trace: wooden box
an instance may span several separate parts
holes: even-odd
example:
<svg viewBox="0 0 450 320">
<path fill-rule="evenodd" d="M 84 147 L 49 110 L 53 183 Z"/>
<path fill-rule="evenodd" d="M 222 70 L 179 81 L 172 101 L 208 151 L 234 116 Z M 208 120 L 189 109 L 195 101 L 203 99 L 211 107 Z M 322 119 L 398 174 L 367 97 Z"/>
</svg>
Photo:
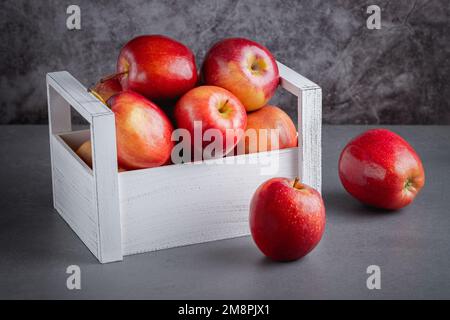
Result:
<svg viewBox="0 0 450 320">
<path fill-rule="evenodd" d="M 255 154 L 226 157 L 221 164 L 214 160 L 191 164 L 181 164 L 117 173 L 115 125 L 114 113 L 66 71 L 47 74 L 47 85 L 54 207 L 99 261 L 104 263 L 122 260 L 123 256 L 173 247 L 241 236 L 249 235 L 248 216 L 249 203 L 253 193 L 262 182 L 274 176 L 294 177 L 299 175 L 302 181 L 320 191 L 321 179 L 321 88 L 314 83 L 278 62 L 281 79 L 281 87 L 298 97 L 298 126 L 299 147 Z M 87 139 L 92 140 L 93 170 L 89 167 L 75 154 L 74 149 Z M 90 130 L 73 131 L 71 121 L 71 107 L 90 123 Z"/>
</svg>

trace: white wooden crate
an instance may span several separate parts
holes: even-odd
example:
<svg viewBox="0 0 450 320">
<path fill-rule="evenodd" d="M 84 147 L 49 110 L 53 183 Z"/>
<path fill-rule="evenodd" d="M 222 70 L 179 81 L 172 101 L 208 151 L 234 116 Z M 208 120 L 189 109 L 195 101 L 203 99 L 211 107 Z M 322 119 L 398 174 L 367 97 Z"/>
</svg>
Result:
<svg viewBox="0 0 450 320">
<path fill-rule="evenodd" d="M 123 260 L 123 256 L 161 249 L 241 236 L 249 234 L 248 211 L 252 194 L 263 181 L 275 176 L 290 177 L 300 176 L 302 181 L 320 191 L 321 185 L 321 88 L 314 83 L 278 62 L 281 79 L 281 87 L 298 97 L 298 113 L 299 147 L 264 153 L 227 157 L 226 161 L 239 161 L 245 164 L 219 164 L 211 160 L 196 164 L 181 164 L 117 173 L 115 125 L 113 112 L 93 95 L 69 73 L 64 71 L 47 74 L 47 84 L 54 207 L 101 263 Z M 92 140 L 93 162 L 92 170 L 72 151 L 88 138 Z M 72 131 L 70 107 L 72 107 L 90 123 L 90 130 Z M 278 169 L 268 175 L 264 173 L 263 167 L 274 163 L 261 161 L 278 161 Z"/>
</svg>

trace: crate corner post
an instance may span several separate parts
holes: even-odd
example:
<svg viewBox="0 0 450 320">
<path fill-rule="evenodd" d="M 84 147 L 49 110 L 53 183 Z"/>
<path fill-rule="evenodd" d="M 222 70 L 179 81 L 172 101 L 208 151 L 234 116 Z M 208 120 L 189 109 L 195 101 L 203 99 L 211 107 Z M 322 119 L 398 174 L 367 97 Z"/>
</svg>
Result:
<svg viewBox="0 0 450 320">
<path fill-rule="evenodd" d="M 322 167 L 321 162 L 322 108 L 322 90 L 318 85 L 279 62 L 277 62 L 281 77 L 281 86 L 291 93 L 298 97 L 298 161 L 299 163 L 298 174 L 302 182 L 312 187 L 321 193 L 321 173 Z"/>
<path fill-rule="evenodd" d="M 112 113 L 97 115 L 92 117 L 91 130 L 91 134 L 93 161 L 93 167 L 97 205 L 98 219 L 98 258 L 100 262 L 105 263 L 123 260 L 122 245 L 120 209 L 117 159 L 115 121 L 114 114 Z"/>
<path fill-rule="evenodd" d="M 299 136 L 299 155 L 302 159 L 300 171 L 304 183 L 312 187 L 321 193 L 322 159 L 321 141 L 322 129 L 322 92 L 320 87 L 314 84 L 306 88 L 302 88 L 298 98 L 299 118 L 298 122 L 301 133 Z"/>
</svg>

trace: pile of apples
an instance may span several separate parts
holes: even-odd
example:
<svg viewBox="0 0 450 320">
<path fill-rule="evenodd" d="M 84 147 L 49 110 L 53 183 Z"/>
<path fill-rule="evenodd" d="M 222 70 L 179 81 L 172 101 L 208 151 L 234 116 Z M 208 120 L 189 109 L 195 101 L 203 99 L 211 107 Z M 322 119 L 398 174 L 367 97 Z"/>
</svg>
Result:
<svg viewBox="0 0 450 320">
<path fill-rule="evenodd" d="M 99 81 L 91 91 L 112 109 L 115 115 L 118 162 L 120 171 L 155 167 L 171 163 L 171 153 L 175 143 L 171 139 L 174 128 L 185 129 L 194 137 L 195 122 L 201 122 L 202 134 L 210 129 L 216 129 L 223 137 L 223 156 L 234 150 L 239 141 L 238 137 L 226 145 L 226 130 L 277 129 L 279 136 L 266 135 L 257 137 L 268 141 L 258 143 L 256 149 L 249 146 L 247 140 L 243 139 L 245 153 L 257 152 L 297 146 L 297 134 L 295 126 L 289 116 L 278 107 L 267 105 L 279 84 L 279 75 L 276 61 L 268 50 L 258 43 L 242 38 L 225 39 L 215 44 L 207 53 L 199 78 L 193 53 L 182 43 L 161 35 L 148 35 L 135 38 L 122 47 L 118 60 L 116 73 Z M 424 185 L 425 177 L 421 160 L 412 147 L 402 138 L 389 130 L 376 129 L 365 132 L 348 143 L 342 152 L 339 161 L 339 176 L 344 187 L 351 195 L 365 204 L 388 210 L 397 210 L 410 204 Z M 250 230 L 256 245 L 267 256 L 275 260 L 284 261 L 296 260 L 311 251 L 319 242 L 325 230 L 325 207 L 320 193 L 296 179 L 274 178 L 265 182 L 256 190 L 250 205 Z M 91 166 L 92 162 L 90 141 L 86 141 L 76 152 Z M 191 148 L 205 148 L 205 143 L 193 144 Z"/>
<path fill-rule="evenodd" d="M 267 48 L 251 40 L 240 38 L 230 38 L 221 41 L 212 46 L 206 56 L 199 77 L 194 55 L 188 47 L 178 41 L 162 35 L 145 35 L 134 38 L 124 45 L 118 57 L 116 74 L 102 78 L 90 91 L 111 108 L 115 115 L 118 163 L 119 171 L 149 168 L 170 164 L 174 143 L 172 135 L 174 129 L 185 129 L 194 137 L 194 123 L 201 123 L 201 136 L 210 129 L 216 129 L 223 138 L 223 156 L 236 151 L 238 142 L 245 144 L 242 152 L 247 153 L 294 147 L 297 145 L 297 132 L 294 124 L 288 115 L 278 107 L 267 105 L 279 85 L 279 73 L 275 59 Z M 257 137 L 266 140 L 265 143 L 256 142 L 256 147 L 237 132 L 251 129 L 278 130 L 278 136 L 268 135 Z M 90 141 L 86 141 L 76 152 L 87 164 L 92 165 L 92 161 Z M 232 143 L 227 142 L 227 130 L 236 131 Z M 192 142 L 192 149 L 204 149 L 209 142 L 203 142 L 199 145 Z"/>
</svg>

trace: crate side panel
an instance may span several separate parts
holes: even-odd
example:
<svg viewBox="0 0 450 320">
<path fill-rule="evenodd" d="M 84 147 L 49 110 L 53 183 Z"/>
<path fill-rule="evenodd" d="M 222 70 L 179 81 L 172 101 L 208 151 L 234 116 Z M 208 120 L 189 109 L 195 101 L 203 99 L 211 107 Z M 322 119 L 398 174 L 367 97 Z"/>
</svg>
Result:
<svg viewBox="0 0 450 320">
<path fill-rule="evenodd" d="M 97 219 L 94 192 L 94 182 L 92 174 L 88 169 L 79 162 L 68 146 L 63 143 L 61 139 L 55 136 L 51 136 L 54 177 L 55 207 L 59 213 L 94 255 L 97 256 L 97 223 Z"/>
<path fill-rule="evenodd" d="M 134 172 L 127 172 L 119 175 L 119 190 L 121 205 L 123 235 L 123 250 L 125 255 L 240 236 L 249 235 L 248 222 L 249 206 L 252 195 L 258 186 L 269 178 L 277 176 L 292 177 L 296 176 L 298 171 L 298 155 L 297 148 L 280 151 L 278 164 L 270 162 L 277 169 L 269 173 L 269 163 L 259 164 L 201 164 L 175 165 Z M 245 158 L 250 156 L 239 156 Z"/>
</svg>

